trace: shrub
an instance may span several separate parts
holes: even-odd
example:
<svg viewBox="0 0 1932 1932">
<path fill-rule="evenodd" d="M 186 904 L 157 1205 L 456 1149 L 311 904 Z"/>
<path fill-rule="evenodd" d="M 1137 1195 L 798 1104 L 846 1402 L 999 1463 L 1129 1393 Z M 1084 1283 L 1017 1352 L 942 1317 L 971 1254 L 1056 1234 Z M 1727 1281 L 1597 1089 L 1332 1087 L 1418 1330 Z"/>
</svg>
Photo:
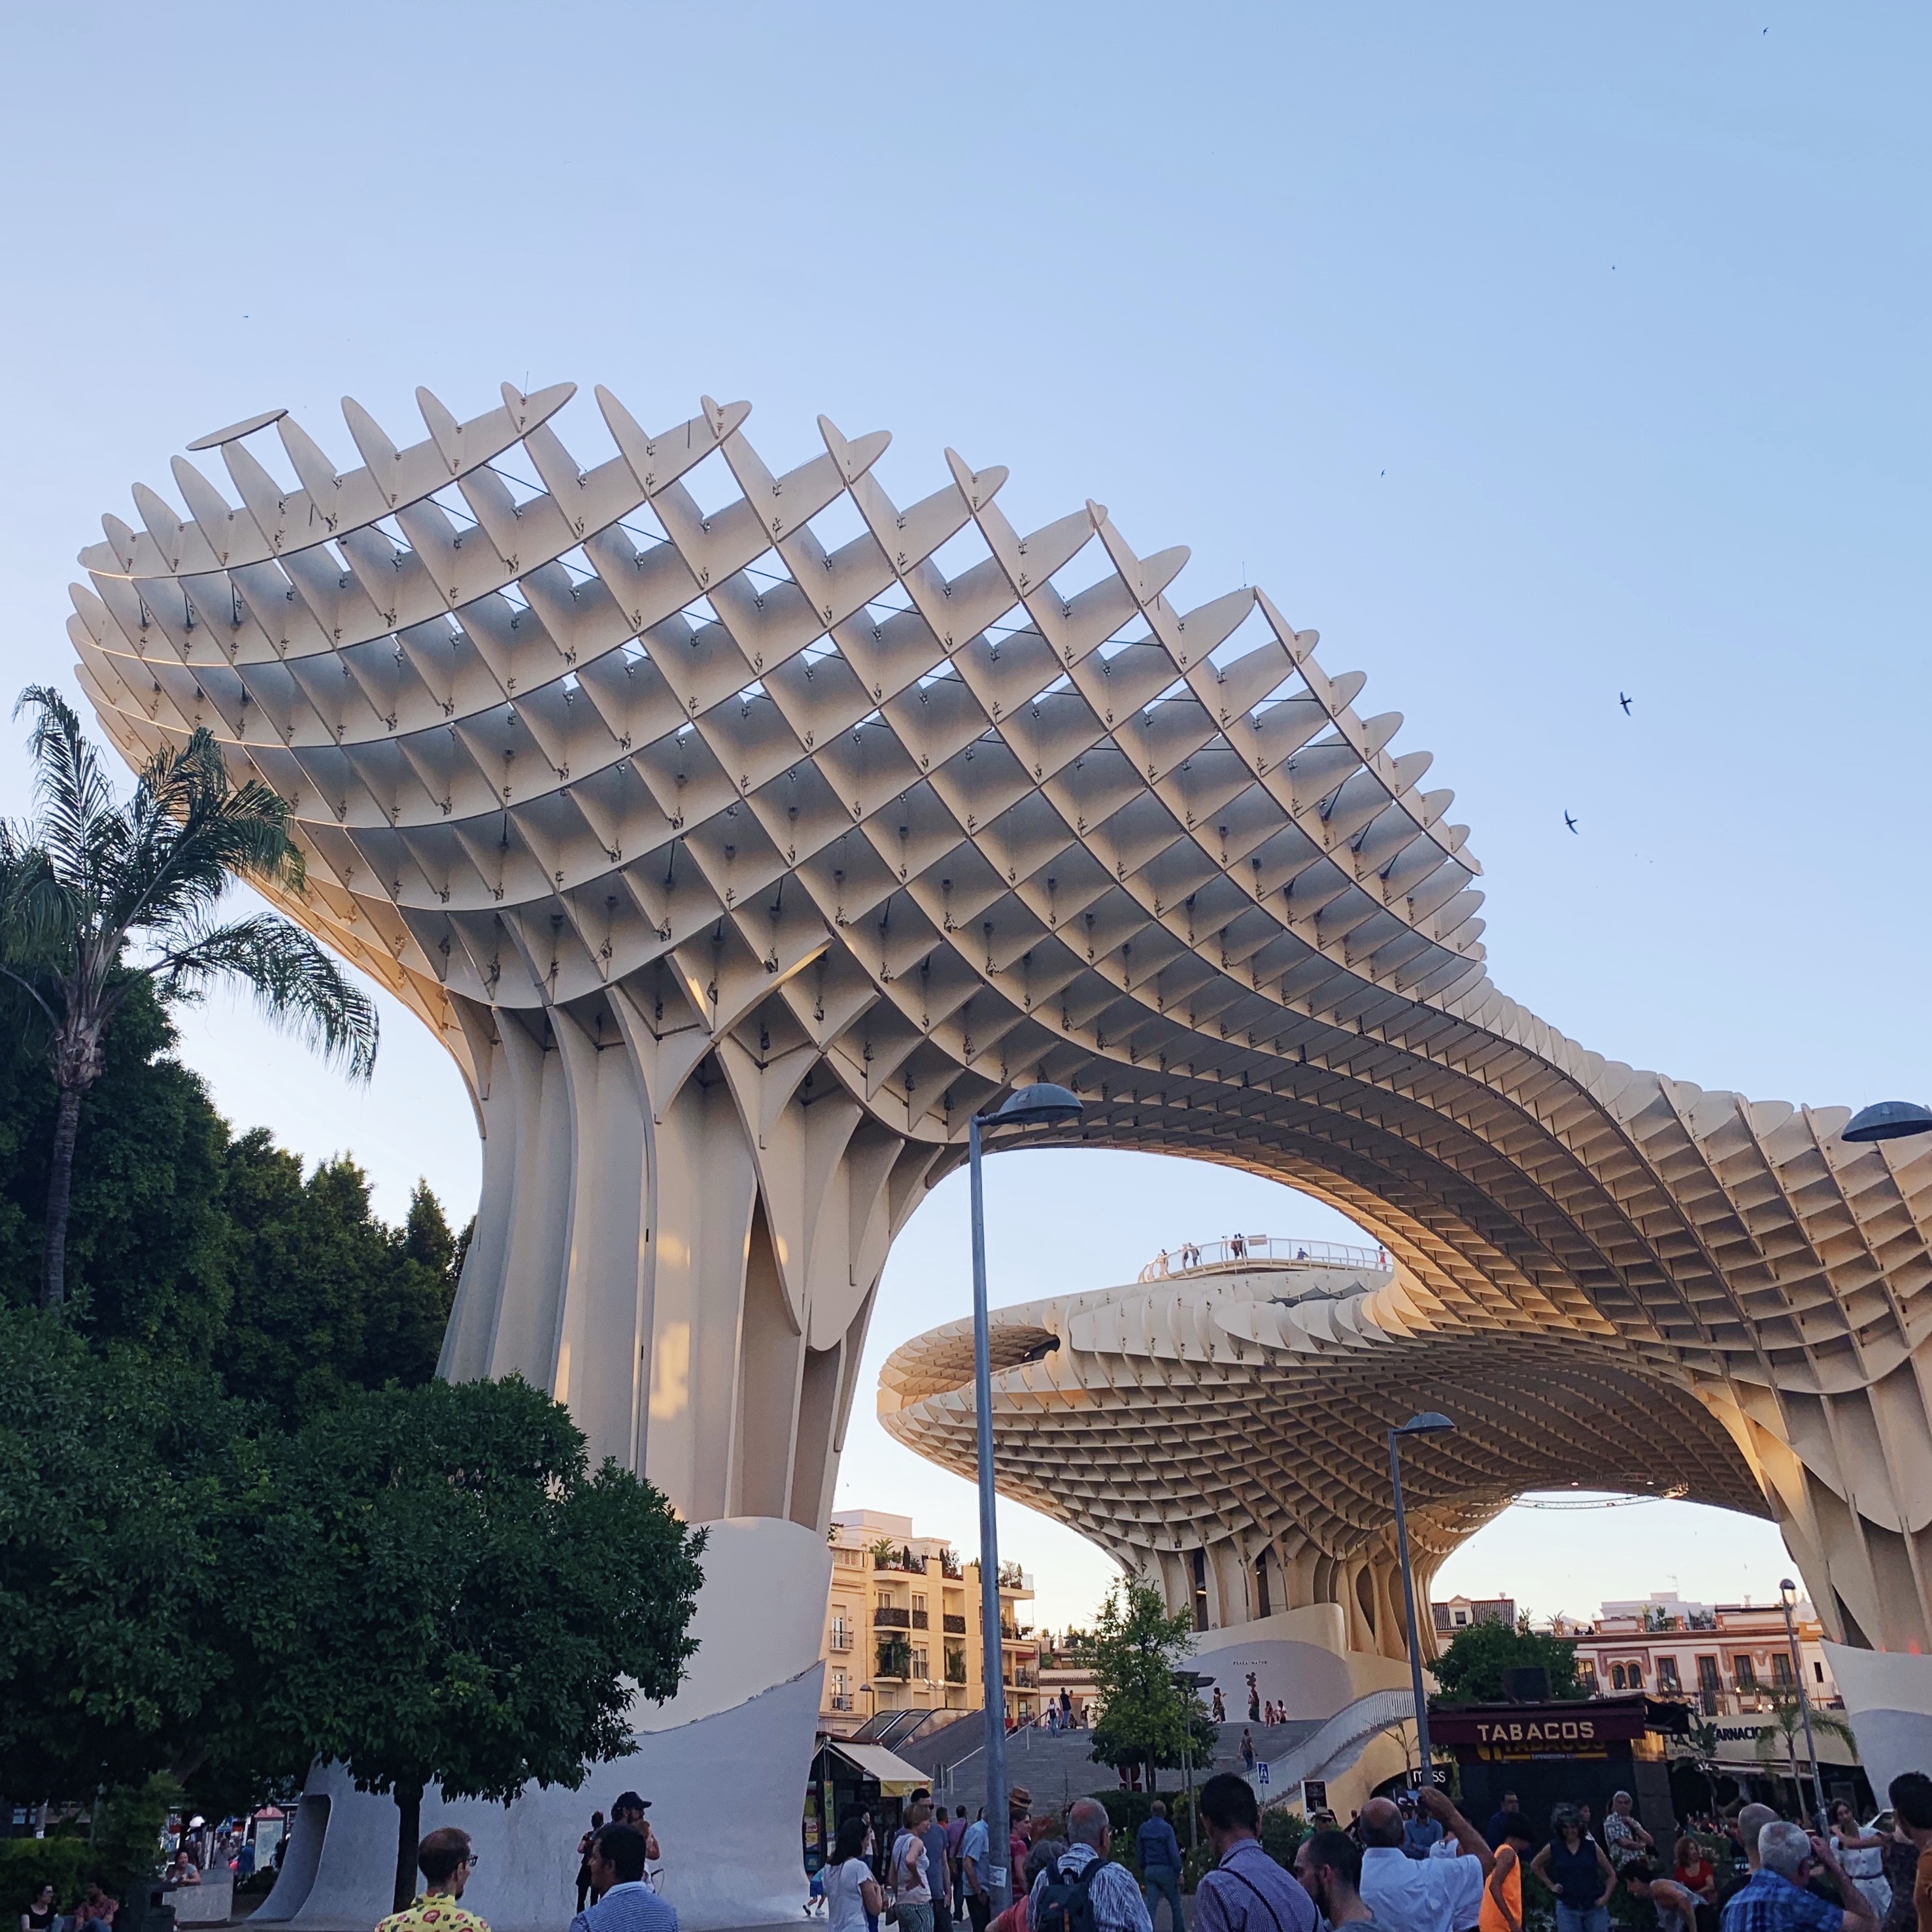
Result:
<svg viewBox="0 0 1932 1932">
<path fill-rule="evenodd" d="M 1189 1794 L 1185 1790 L 1152 1793 L 1116 1788 L 1095 1792 L 1090 1795 L 1106 1808 L 1113 1834 L 1112 1857 L 1132 1871 L 1138 1882 L 1143 1879 L 1138 1850 L 1137 1834 L 1139 1827 L 1150 1816 L 1152 1799 L 1157 1796 L 1167 1807 L 1169 1820 L 1178 1836 L 1185 1856 L 1189 1837 Z"/>
<path fill-rule="evenodd" d="M 184 1796 L 181 1786 L 170 1774 L 159 1772 L 137 1787 L 119 1787 L 110 1790 L 94 1808 L 92 1838 L 86 1868 L 89 1874 L 98 1877 L 110 1896 L 126 1903 L 138 1886 L 154 1878 L 160 1862 L 160 1832 L 169 1812 L 182 1805 Z"/>
<path fill-rule="evenodd" d="M 90 1848 L 85 1839 L 58 1835 L 42 1839 L 15 1838 L 0 1840 L 0 1910 L 10 1916 L 25 1912 L 41 1884 L 50 1882 L 55 1886 L 57 1906 L 63 1912 L 70 1911 L 79 1898 L 82 1885 L 91 1865 Z"/>
</svg>

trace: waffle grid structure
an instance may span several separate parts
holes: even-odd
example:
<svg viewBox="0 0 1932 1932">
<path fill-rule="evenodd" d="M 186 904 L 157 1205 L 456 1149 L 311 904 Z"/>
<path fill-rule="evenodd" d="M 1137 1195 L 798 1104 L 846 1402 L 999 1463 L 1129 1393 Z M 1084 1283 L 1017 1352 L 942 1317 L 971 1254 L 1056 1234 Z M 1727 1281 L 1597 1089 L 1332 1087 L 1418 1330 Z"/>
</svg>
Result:
<svg viewBox="0 0 1932 1932">
<path fill-rule="evenodd" d="M 1932 1149 L 1840 1142 L 1844 1116 L 1708 1092 L 1594 1056 L 1501 994 L 1484 971 L 1476 866 L 1420 752 L 1392 753 L 1398 716 L 1359 715 L 1360 674 L 1329 675 L 1265 595 L 1242 589 L 1183 612 L 1167 598 L 1186 552 L 1138 555 L 1096 503 L 1022 536 L 998 506 L 1004 472 L 949 456 L 938 488 L 902 510 L 872 474 L 888 439 L 820 426 L 822 452 L 775 476 L 746 437 L 746 404 L 716 405 L 652 434 L 599 389 L 607 453 L 582 464 L 553 426 L 566 384 L 463 421 L 418 391 L 426 434 L 405 447 L 346 402 L 360 466 L 344 470 L 278 412 L 214 435 L 228 486 L 177 459 L 180 508 L 137 487 L 138 526 L 107 517 L 70 625 L 82 679 L 110 736 L 133 761 L 200 726 L 292 802 L 311 882 L 286 909 L 420 1014 L 462 1067 L 485 1133 L 484 1200 L 444 1354 L 451 1375 L 524 1372 L 570 1402 L 596 1443 L 657 1480 L 686 1513 L 824 1518 L 871 1300 L 894 1233 L 962 1150 L 968 1115 L 1022 1079 L 1058 1080 L 1089 1102 L 1074 1139 L 1189 1154 L 1275 1176 L 1344 1209 L 1396 1257 L 1372 1324 L 1391 1367 L 1357 1396 L 1368 1415 L 1404 1406 L 1428 1360 L 1584 1360 L 1571 1442 L 1545 1403 L 1510 1469 L 1574 1460 L 1612 1390 L 1639 1390 L 1660 1418 L 1655 1475 L 1775 1516 L 1834 1634 L 1893 1648 L 1932 1642 L 1932 1450 L 1924 1383 Z M 1294 1528 L 1292 1492 L 1201 1476 L 1172 1498 L 1146 1547 L 1214 1542 L 1217 1562 L 1249 1565 Z M 1419 1498 L 1444 1544 L 1498 1500 L 1465 1472 Z M 1008 1401 L 1058 1400 L 1074 1388 L 1074 1350 L 1006 1372 Z M 1310 1520 L 1344 1569 L 1385 1532 L 1366 1509 Z M 252 452 L 273 429 L 282 476 Z"/>
</svg>

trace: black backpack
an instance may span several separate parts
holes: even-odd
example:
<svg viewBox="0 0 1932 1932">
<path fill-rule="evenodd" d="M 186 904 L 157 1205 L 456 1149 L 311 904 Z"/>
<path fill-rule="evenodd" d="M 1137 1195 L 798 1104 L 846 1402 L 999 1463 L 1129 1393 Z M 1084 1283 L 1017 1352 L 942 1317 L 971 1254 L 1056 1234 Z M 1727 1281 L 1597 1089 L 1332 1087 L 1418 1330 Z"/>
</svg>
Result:
<svg viewBox="0 0 1932 1932">
<path fill-rule="evenodd" d="M 1060 1864 L 1056 1863 L 1042 1892 L 1037 1910 L 1029 1916 L 1030 1932 L 1097 1932 L 1090 1895 L 1091 1882 L 1104 1862 L 1097 1855 L 1087 1862 L 1075 1876 L 1068 1877 Z"/>
</svg>

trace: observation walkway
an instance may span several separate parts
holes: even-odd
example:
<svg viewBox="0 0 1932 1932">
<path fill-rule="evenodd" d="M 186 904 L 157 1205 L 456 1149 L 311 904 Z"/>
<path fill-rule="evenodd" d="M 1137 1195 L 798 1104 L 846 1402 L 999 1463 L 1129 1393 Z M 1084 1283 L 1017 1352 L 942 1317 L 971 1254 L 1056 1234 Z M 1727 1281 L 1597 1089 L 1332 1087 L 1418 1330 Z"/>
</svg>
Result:
<svg viewBox="0 0 1932 1932">
<path fill-rule="evenodd" d="M 1301 1238 L 1238 1234 L 1206 1242 L 1184 1242 L 1172 1250 L 1164 1248 L 1140 1272 L 1136 1280 L 1142 1283 L 1166 1279 L 1184 1279 L 1213 1272 L 1260 1264 L 1272 1267 L 1358 1269 L 1387 1274 L 1393 1271 L 1387 1250 Z"/>
</svg>

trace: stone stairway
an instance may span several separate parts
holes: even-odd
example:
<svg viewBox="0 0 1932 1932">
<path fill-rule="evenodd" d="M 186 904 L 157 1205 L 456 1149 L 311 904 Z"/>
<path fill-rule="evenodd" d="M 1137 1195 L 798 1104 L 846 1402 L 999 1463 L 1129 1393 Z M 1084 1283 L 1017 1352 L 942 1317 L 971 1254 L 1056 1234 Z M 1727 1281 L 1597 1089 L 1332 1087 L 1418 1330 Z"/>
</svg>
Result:
<svg viewBox="0 0 1932 1932">
<path fill-rule="evenodd" d="M 1006 1750 L 1008 1784 L 1028 1788 L 1036 1814 L 1060 1808 L 1072 1798 L 1118 1787 L 1118 1773 L 1092 1759 L 1090 1731 L 1052 1732 L 1030 1726 L 1009 1736 Z M 976 1711 L 890 1748 L 933 1778 L 935 1801 L 952 1807 L 963 1804 L 974 1816 L 984 1802 L 984 1719 Z M 1239 1744 L 1244 1729 L 1250 1730 L 1258 1760 L 1280 1760 L 1323 1727 L 1312 1720 L 1274 1725 L 1229 1724 L 1218 1726 L 1219 1739 L 1212 1764 L 1193 1767 L 1195 1784 L 1215 1771 L 1242 1769 Z M 1178 1791 L 1185 1781 L 1180 1769 L 1160 1772 L 1159 1783 L 1162 1791 Z"/>
</svg>

